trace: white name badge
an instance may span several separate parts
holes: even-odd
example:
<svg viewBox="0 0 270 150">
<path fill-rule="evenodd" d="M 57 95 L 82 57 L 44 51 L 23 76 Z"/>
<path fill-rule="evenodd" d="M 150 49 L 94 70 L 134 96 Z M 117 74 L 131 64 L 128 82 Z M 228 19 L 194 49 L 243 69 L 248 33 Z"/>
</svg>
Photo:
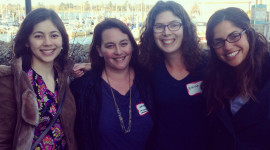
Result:
<svg viewBox="0 0 270 150">
<path fill-rule="evenodd" d="M 145 105 L 143 104 L 145 103 L 140 103 L 136 105 L 137 110 L 140 116 L 142 116 L 148 113 L 148 111 Z"/>
<path fill-rule="evenodd" d="M 195 81 L 197 82 L 193 82 L 186 85 L 188 93 L 190 96 L 194 96 L 194 95 L 202 93 L 201 86 L 202 81 Z"/>
</svg>

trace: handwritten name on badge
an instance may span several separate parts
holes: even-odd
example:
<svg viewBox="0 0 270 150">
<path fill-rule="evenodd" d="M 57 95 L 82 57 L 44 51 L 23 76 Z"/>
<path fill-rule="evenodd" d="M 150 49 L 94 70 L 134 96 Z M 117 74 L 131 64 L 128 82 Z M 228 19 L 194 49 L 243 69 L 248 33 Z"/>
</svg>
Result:
<svg viewBox="0 0 270 150">
<path fill-rule="evenodd" d="M 145 105 L 143 104 L 145 103 L 140 103 L 136 105 L 137 110 L 140 116 L 142 116 L 148 113 L 148 111 Z"/>
<path fill-rule="evenodd" d="M 194 95 L 202 93 L 201 86 L 202 81 L 195 81 L 197 82 L 193 82 L 186 85 L 188 93 L 190 96 L 194 96 Z"/>
</svg>

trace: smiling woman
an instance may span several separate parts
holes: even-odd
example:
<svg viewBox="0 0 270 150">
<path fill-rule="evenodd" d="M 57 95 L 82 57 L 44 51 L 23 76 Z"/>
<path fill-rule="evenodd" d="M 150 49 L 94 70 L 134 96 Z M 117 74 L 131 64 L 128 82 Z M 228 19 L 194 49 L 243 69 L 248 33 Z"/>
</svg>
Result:
<svg viewBox="0 0 270 150">
<path fill-rule="evenodd" d="M 76 101 L 77 111 L 75 127 L 75 134 L 80 149 L 85 150 L 106 150 L 110 149 L 133 150 L 145 150 L 148 144 L 151 130 L 153 125 L 152 113 L 152 93 L 150 83 L 138 66 L 137 58 L 139 53 L 137 44 L 130 30 L 124 23 L 117 19 L 112 18 L 108 18 L 97 25 L 94 30 L 93 40 L 90 46 L 90 52 L 91 70 L 81 77 L 74 80 L 70 85 Z"/>
<path fill-rule="evenodd" d="M 198 45 L 199 39 L 196 33 L 196 29 L 194 25 L 191 21 L 185 9 L 179 4 L 173 1 L 158 1 L 150 11 L 142 29 L 142 34 L 140 37 L 140 46 L 141 54 L 139 58 L 142 65 L 146 67 L 151 76 L 150 80 L 153 85 L 153 89 L 156 114 L 156 120 L 154 129 L 153 148 L 155 150 L 205 150 L 207 147 L 207 135 L 208 133 L 207 118 L 204 101 L 201 93 L 202 93 L 200 86 L 203 79 L 205 64 L 204 56 Z"/>
<path fill-rule="evenodd" d="M 264 36 L 254 30 L 251 26 L 249 17 L 244 11 L 238 8 L 230 7 L 216 12 L 211 16 L 208 22 L 206 31 L 207 43 L 210 48 L 211 57 L 203 85 L 203 92 L 206 97 L 209 115 L 211 113 L 212 123 L 212 141 L 211 146 L 213 150 L 263 150 L 270 149 L 270 145 L 269 141 L 270 135 L 270 64 L 269 45 Z"/>
<path fill-rule="evenodd" d="M 0 113 L 5 115 L 0 115 L 0 147 L 5 150 L 16 149 L 24 150 L 43 149 L 62 149 L 77 150 L 73 133 L 75 116 L 75 102 L 68 85 L 68 75 L 72 68 L 73 64 L 67 57 L 69 48 L 68 37 L 62 21 L 54 11 L 42 8 L 39 8 L 29 13 L 22 23 L 20 29 L 16 35 L 14 51 L 15 57 L 11 62 L 11 66 L 0 66 L 0 92 L 1 98 Z"/>
</svg>

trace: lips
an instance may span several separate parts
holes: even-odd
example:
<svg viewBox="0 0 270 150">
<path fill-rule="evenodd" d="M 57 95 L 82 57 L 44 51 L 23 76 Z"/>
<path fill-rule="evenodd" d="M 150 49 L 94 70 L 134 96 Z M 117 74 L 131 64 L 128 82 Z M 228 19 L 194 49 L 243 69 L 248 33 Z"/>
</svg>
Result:
<svg viewBox="0 0 270 150">
<path fill-rule="evenodd" d="M 126 56 L 122 57 L 114 58 L 114 60 L 118 62 L 121 62 L 127 57 Z"/>
<path fill-rule="evenodd" d="M 175 40 L 176 39 L 164 39 L 162 40 L 161 40 L 164 45 L 168 45 L 172 44 Z"/>
<path fill-rule="evenodd" d="M 238 51 L 236 51 L 226 54 L 226 57 L 231 58 L 237 55 L 240 51 L 239 49 Z"/>
<path fill-rule="evenodd" d="M 47 50 L 41 49 L 43 50 L 40 50 L 43 55 L 45 55 L 49 56 L 53 54 L 55 50 L 56 49 L 45 49 Z"/>
</svg>

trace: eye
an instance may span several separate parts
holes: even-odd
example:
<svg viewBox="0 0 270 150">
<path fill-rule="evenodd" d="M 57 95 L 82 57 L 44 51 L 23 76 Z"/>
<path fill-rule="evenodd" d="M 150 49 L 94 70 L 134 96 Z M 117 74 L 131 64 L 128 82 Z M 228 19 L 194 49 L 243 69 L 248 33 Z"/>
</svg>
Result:
<svg viewBox="0 0 270 150">
<path fill-rule="evenodd" d="M 164 25 L 160 24 L 157 24 L 153 27 L 156 29 L 163 29 Z"/>
<path fill-rule="evenodd" d="M 179 27 L 179 23 L 171 23 L 173 24 L 169 24 L 170 28 L 175 28 Z"/>
<path fill-rule="evenodd" d="M 228 37 L 228 38 L 230 41 L 237 40 L 239 38 L 240 34 L 238 33 L 231 33 Z"/>
<path fill-rule="evenodd" d="M 216 40 L 214 41 L 213 42 L 213 47 L 216 47 L 223 46 L 224 42 L 223 40 Z"/>
<path fill-rule="evenodd" d="M 33 35 L 35 36 L 33 37 L 38 39 L 43 38 L 43 35 L 36 34 L 37 35 Z"/>
<path fill-rule="evenodd" d="M 128 45 L 128 42 L 124 42 L 120 43 L 121 46 L 124 47 Z"/>
<path fill-rule="evenodd" d="M 105 48 L 112 49 L 114 48 L 114 44 L 107 44 L 105 47 Z"/>
<path fill-rule="evenodd" d="M 60 35 L 58 34 L 52 34 L 51 37 L 54 38 L 60 37 Z"/>
</svg>

